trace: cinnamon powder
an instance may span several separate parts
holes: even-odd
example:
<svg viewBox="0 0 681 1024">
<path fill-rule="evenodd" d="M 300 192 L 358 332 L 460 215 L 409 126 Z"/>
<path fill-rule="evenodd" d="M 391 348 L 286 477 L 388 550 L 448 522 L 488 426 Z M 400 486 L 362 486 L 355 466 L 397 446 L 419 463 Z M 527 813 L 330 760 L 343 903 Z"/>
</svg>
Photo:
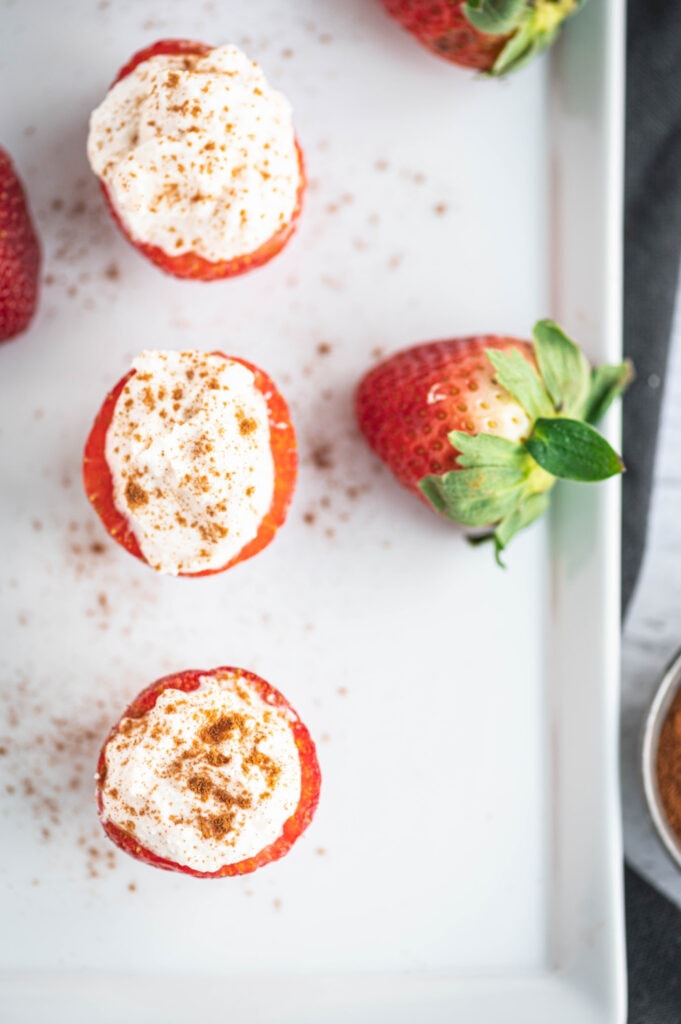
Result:
<svg viewBox="0 0 681 1024">
<path fill-rule="evenodd" d="M 664 721 L 660 734 L 657 753 L 656 766 L 657 784 L 662 804 L 668 821 L 679 840 L 681 841 L 681 688 L 675 696 Z"/>
</svg>

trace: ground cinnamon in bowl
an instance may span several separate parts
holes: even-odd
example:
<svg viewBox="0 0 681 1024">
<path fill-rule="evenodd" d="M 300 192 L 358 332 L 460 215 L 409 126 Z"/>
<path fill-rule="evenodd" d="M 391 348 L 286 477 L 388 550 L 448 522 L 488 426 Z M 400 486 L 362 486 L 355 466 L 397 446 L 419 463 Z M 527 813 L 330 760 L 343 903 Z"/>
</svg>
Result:
<svg viewBox="0 0 681 1024">
<path fill-rule="evenodd" d="M 681 652 L 679 650 L 663 674 L 647 715 L 642 740 L 642 779 L 645 796 L 652 822 L 664 847 L 681 870 Z"/>
<path fill-rule="evenodd" d="M 676 693 L 662 724 L 659 736 L 656 760 L 656 778 L 660 801 L 668 822 L 676 836 L 681 848 L 681 688 Z"/>
</svg>

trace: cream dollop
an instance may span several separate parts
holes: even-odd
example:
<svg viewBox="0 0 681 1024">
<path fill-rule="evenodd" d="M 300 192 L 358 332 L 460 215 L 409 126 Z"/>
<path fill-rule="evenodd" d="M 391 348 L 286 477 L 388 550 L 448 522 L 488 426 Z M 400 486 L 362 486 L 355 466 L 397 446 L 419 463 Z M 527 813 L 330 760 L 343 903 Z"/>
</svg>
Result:
<svg viewBox="0 0 681 1024">
<path fill-rule="evenodd" d="M 115 507 L 126 518 L 147 562 L 161 573 L 177 574 L 224 568 L 257 534 L 260 524 L 272 505 L 275 475 L 266 398 L 256 385 L 253 372 L 238 361 L 203 352 L 147 351 L 133 361 L 134 372 L 118 396 L 106 437 L 105 455 L 111 474 Z"/>
<path fill-rule="evenodd" d="M 173 257 L 191 251 L 214 263 L 254 252 L 291 221 L 296 205 L 301 176 L 290 105 L 283 95 L 269 87 L 261 69 L 234 46 L 222 46 L 202 56 L 154 56 L 145 61 L 110 89 L 100 106 L 91 115 L 87 150 L 92 170 L 105 184 L 117 213 L 133 240 L 157 246 Z"/>
<path fill-rule="evenodd" d="M 293 814 L 301 798 L 301 773 L 300 760 L 291 726 L 296 717 L 291 710 L 267 703 L 238 670 L 200 678 L 199 689 L 189 692 L 169 688 L 161 693 L 152 709 L 140 718 L 124 718 L 105 748 L 105 774 L 101 781 L 102 820 L 118 826 L 156 855 L 197 871 L 213 872 L 256 855 L 280 836 L 286 820 Z"/>
</svg>

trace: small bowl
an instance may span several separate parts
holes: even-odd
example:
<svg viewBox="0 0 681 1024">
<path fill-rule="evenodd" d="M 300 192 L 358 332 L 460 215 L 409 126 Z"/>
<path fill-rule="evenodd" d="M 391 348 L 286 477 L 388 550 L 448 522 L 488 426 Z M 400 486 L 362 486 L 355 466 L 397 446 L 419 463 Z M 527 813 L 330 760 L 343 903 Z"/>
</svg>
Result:
<svg viewBox="0 0 681 1024">
<path fill-rule="evenodd" d="M 655 828 L 667 851 L 677 866 L 681 869 L 681 841 L 671 827 L 666 816 L 657 784 L 656 763 L 660 733 L 670 707 L 681 685 L 681 651 L 679 651 L 670 664 L 663 675 L 645 721 L 642 746 L 642 770 L 644 791 L 649 811 Z"/>
</svg>

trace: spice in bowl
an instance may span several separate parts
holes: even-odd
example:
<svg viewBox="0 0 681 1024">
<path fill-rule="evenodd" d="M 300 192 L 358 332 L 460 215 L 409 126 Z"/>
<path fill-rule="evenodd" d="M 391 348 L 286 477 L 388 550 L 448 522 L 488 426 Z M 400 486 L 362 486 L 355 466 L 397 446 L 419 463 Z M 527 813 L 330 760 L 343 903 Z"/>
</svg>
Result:
<svg viewBox="0 0 681 1024">
<path fill-rule="evenodd" d="M 668 822 L 681 844 L 681 688 L 674 697 L 661 727 L 658 744 L 656 760 L 656 778 L 660 801 Z"/>
<path fill-rule="evenodd" d="M 661 679 L 646 718 L 642 744 L 642 780 L 646 800 L 654 828 L 667 851 L 676 864 L 681 869 L 681 650 L 671 662 Z"/>
</svg>

